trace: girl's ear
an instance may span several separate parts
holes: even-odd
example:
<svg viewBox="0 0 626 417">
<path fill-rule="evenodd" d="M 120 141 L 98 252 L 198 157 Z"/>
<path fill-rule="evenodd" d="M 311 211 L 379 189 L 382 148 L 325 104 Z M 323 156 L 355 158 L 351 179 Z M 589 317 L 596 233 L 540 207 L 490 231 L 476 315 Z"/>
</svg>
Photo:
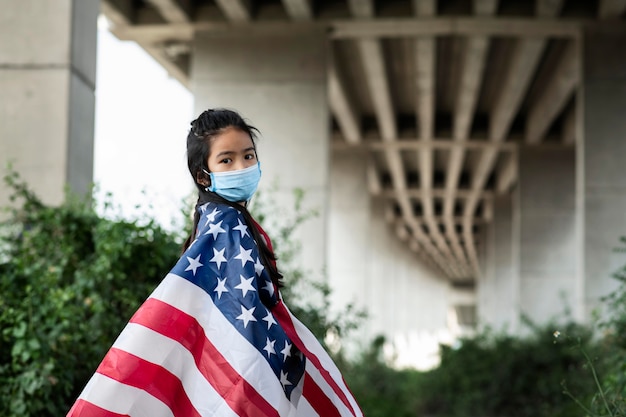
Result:
<svg viewBox="0 0 626 417">
<path fill-rule="evenodd" d="M 205 172 L 201 171 L 197 171 L 196 178 L 196 182 L 201 185 L 201 186 L 206 187 L 210 186 L 210 178 Z"/>
</svg>

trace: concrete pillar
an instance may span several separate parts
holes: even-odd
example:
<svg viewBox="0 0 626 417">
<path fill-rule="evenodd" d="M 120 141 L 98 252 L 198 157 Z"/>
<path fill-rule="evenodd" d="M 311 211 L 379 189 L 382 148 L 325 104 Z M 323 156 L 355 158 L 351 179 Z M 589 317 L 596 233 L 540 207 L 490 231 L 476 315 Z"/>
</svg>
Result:
<svg viewBox="0 0 626 417">
<path fill-rule="evenodd" d="M 478 296 L 478 309 L 479 323 L 492 328 L 497 331 L 516 332 L 519 326 L 520 311 L 519 294 L 519 270 L 518 266 L 519 246 L 519 231 L 516 226 L 520 224 L 514 221 L 513 208 L 516 203 L 516 195 L 495 196 L 493 203 L 493 219 L 487 226 L 485 266 L 485 272 L 478 282 L 477 292 Z"/>
<path fill-rule="evenodd" d="M 537 323 L 544 323 L 550 320 L 564 321 L 579 317 L 578 268 L 579 253 L 575 190 L 575 150 L 566 148 L 558 149 L 527 148 L 519 150 L 519 178 L 518 195 L 519 201 L 517 217 L 519 236 L 519 291 L 520 313 Z M 570 317 L 565 317 L 568 311 L 572 313 Z"/>
<path fill-rule="evenodd" d="M 329 177 L 329 112 L 326 94 L 326 65 L 328 46 L 327 36 L 322 30 L 304 28 L 300 31 L 285 33 L 256 33 L 255 29 L 226 31 L 218 34 L 198 34 L 194 41 L 194 56 L 191 75 L 191 89 L 195 98 L 195 115 L 208 108 L 225 107 L 235 109 L 262 132 L 258 146 L 262 172 L 261 191 L 277 186 L 272 195 L 287 209 L 293 209 L 292 192 L 297 187 L 305 190 L 305 208 L 316 208 L 320 215 L 306 222 L 293 238 L 302 242 L 302 262 L 309 275 L 320 276 L 326 264 L 327 209 Z"/>
<path fill-rule="evenodd" d="M 580 153 L 578 159 L 579 206 L 582 212 L 582 227 L 583 231 L 582 250 L 583 256 L 585 317 L 589 318 L 593 310 L 602 306 L 601 299 L 616 287 L 617 281 L 611 278 L 612 274 L 626 263 L 624 255 L 613 250 L 620 245 L 619 238 L 626 235 L 626 176 L 625 172 L 626 150 L 626 56 L 624 49 L 626 34 L 623 30 L 621 34 L 594 32 L 585 32 L 583 45 L 582 98 L 579 102 L 579 114 L 582 113 L 580 130 L 582 134 L 578 136 Z"/>
<path fill-rule="evenodd" d="M 398 365 L 427 368 L 436 364 L 439 343 L 449 343 L 451 339 L 448 316 L 452 295 L 447 281 L 425 266 L 404 242 L 400 240 L 385 219 L 386 201 L 371 198 L 368 192 L 366 170 L 367 152 L 350 151 L 334 152 L 331 158 L 331 170 L 328 253 L 328 273 L 333 291 L 333 307 L 341 307 L 350 302 L 367 309 L 368 319 L 359 331 L 356 348 L 365 347 L 376 335 L 384 335 L 388 343 L 388 350 Z"/>
<path fill-rule="evenodd" d="M 354 302 L 363 306 L 370 297 L 371 286 L 364 281 L 368 275 L 369 260 L 372 256 L 372 242 L 375 238 L 371 233 L 372 206 L 366 180 L 366 172 L 368 156 L 368 151 L 339 151 L 333 153 L 331 157 L 331 175 L 333 179 L 330 186 L 329 215 L 329 230 L 327 250 L 328 268 L 330 283 L 333 288 L 333 305 L 344 305 L 350 302 Z"/>
<path fill-rule="evenodd" d="M 59 204 L 63 199 L 64 186 L 68 183 L 73 191 L 81 193 L 88 190 L 93 177 L 93 149 L 95 102 L 94 94 L 96 65 L 98 0 L 0 0 L 0 37 L 2 44 L 0 51 L 0 159 L 3 174 L 8 161 L 12 161 L 14 167 L 44 201 L 50 204 Z M 8 193 L 3 181 L 0 185 L 0 207 L 8 202 Z"/>
</svg>

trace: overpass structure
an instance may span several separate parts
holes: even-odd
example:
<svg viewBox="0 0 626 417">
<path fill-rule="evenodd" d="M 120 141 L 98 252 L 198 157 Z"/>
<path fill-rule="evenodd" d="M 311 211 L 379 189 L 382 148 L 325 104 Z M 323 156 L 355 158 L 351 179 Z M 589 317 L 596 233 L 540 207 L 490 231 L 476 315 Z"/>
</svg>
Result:
<svg viewBox="0 0 626 417">
<path fill-rule="evenodd" d="M 586 320 L 614 284 L 609 276 L 622 260 L 613 251 L 626 223 L 626 181 L 622 173 L 626 152 L 626 25 L 625 0 L 101 0 L 100 8 L 117 38 L 136 42 L 194 94 L 196 114 L 208 107 L 235 107 L 261 129 L 260 155 L 266 178 L 279 178 L 280 201 L 286 201 L 291 187 L 302 187 L 321 215 L 303 230 L 303 262 L 310 270 L 324 266 L 338 304 L 353 300 L 367 305 L 372 315 L 366 334 L 384 333 L 410 353 L 426 340 L 437 340 L 479 322 L 518 331 L 522 315 L 540 321 L 560 316 L 566 305 L 575 319 Z M 79 12 L 98 2 L 66 1 L 74 39 L 66 45 L 76 48 L 79 31 L 88 32 Z M 78 163 L 67 163 L 61 176 L 72 181 L 71 169 Z M 68 72 L 79 75 L 73 60 L 78 54 L 69 54 Z M 67 156 L 77 140 L 66 135 Z"/>
</svg>

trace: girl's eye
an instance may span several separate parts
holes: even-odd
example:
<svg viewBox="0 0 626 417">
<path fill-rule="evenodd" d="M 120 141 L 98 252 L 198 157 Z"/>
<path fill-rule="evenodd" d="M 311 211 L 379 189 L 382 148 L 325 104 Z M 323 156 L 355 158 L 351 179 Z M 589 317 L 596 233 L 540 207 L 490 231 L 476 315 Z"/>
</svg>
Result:
<svg viewBox="0 0 626 417">
<path fill-rule="evenodd" d="M 223 159 L 219 162 L 227 164 L 231 162 L 232 160 L 229 158 L 225 158 Z"/>
<path fill-rule="evenodd" d="M 255 158 L 255 155 L 253 154 L 247 154 L 246 156 L 245 154 L 245 159 L 250 160 Z"/>
</svg>

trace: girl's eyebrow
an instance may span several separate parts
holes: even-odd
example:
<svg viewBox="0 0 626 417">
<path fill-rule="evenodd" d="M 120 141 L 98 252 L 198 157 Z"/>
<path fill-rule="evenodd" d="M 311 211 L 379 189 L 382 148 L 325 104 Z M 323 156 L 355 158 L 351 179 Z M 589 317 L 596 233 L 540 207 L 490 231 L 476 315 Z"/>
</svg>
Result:
<svg viewBox="0 0 626 417">
<path fill-rule="evenodd" d="M 236 153 L 233 151 L 223 151 L 221 152 L 220 152 L 215 156 L 218 157 L 231 154 Z"/>
<path fill-rule="evenodd" d="M 216 156 L 216 157 L 220 157 L 226 155 L 235 154 L 236 152 L 231 150 L 227 150 L 225 151 L 219 152 Z M 255 151 L 255 149 L 254 147 L 250 147 L 245 149 L 240 153 L 246 153 L 251 151 Z"/>
</svg>

